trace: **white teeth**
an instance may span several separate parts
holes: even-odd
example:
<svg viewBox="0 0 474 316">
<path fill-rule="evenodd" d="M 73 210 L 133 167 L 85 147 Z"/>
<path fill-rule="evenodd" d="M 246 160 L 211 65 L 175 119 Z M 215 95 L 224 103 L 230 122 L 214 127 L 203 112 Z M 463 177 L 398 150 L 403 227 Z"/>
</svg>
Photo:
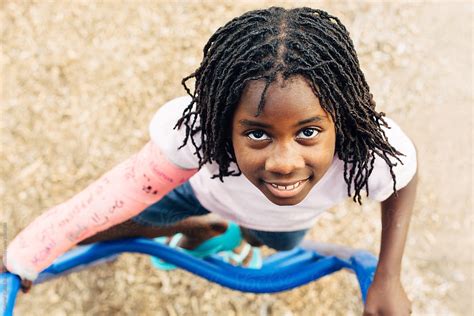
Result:
<svg viewBox="0 0 474 316">
<path fill-rule="evenodd" d="M 298 182 L 292 185 L 285 186 L 281 186 L 271 183 L 271 185 L 275 188 L 279 190 L 292 190 L 298 187 L 301 183 L 301 181 Z"/>
</svg>

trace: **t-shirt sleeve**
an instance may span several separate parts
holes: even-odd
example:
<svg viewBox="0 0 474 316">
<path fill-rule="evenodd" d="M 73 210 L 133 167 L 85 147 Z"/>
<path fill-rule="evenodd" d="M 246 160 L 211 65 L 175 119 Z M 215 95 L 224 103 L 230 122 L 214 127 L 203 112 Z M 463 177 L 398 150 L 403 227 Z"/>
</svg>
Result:
<svg viewBox="0 0 474 316">
<path fill-rule="evenodd" d="M 407 185 L 414 176 L 417 169 L 417 160 L 415 147 L 411 140 L 408 137 L 394 121 L 386 117 L 385 119 L 390 128 L 383 128 L 390 143 L 393 147 L 405 156 L 397 156 L 402 160 L 403 164 L 394 158 L 389 156 L 390 161 L 398 163 L 393 169 L 396 177 L 396 189 L 399 190 Z M 376 157 L 373 171 L 369 178 L 368 184 L 369 188 L 369 198 L 379 201 L 385 201 L 393 192 L 393 181 L 389 166 L 386 163 L 382 158 L 376 155 Z"/>
<path fill-rule="evenodd" d="M 186 128 L 183 124 L 180 129 L 174 129 L 177 122 L 181 117 L 183 112 L 192 100 L 190 96 L 184 96 L 172 100 L 166 103 L 156 112 L 149 125 L 149 131 L 151 139 L 160 149 L 166 156 L 169 160 L 178 166 L 185 169 L 197 169 L 199 165 L 198 157 L 194 155 L 195 149 L 190 139 L 185 146 L 178 150 L 178 148 L 182 145 L 186 135 Z"/>
</svg>

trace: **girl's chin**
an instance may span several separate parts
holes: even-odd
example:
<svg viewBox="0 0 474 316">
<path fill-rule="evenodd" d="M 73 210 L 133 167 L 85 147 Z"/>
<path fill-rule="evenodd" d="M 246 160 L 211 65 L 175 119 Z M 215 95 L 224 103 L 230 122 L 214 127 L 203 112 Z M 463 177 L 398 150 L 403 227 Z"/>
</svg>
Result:
<svg viewBox="0 0 474 316">
<path fill-rule="evenodd" d="M 273 203 L 280 206 L 290 206 L 299 204 L 306 196 L 301 197 L 283 198 L 277 198 L 273 196 L 268 196 L 270 195 L 265 194 L 268 199 Z"/>
</svg>

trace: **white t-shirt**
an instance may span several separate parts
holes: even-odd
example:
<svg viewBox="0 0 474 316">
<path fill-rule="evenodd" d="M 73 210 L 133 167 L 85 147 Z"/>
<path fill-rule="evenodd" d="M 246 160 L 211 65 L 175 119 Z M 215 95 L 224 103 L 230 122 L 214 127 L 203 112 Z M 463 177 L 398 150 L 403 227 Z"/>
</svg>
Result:
<svg viewBox="0 0 474 316">
<path fill-rule="evenodd" d="M 211 179 L 213 175 L 218 174 L 218 166 L 214 164 L 205 164 L 189 181 L 200 204 L 208 210 L 247 228 L 265 231 L 293 231 L 311 228 L 320 214 L 347 198 L 347 185 L 343 176 L 344 162 L 335 155 L 332 164 L 324 176 L 312 189 L 304 200 L 297 205 L 287 206 L 278 206 L 267 199 L 244 175 L 224 177 L 224 183 L 217 178 Z M 178 151 L 178 147 L 182 145 L 185 135 L 185 126 L 178 130 L 173 128 L 185 109 L 192 100 L 189 96 L 174 99 L 168 102 L 159 109 L 154 116 L 149 127 L 151 138 L 167 156 L 170 161 L 183 168 L 193 169 L 198 167 L 198 158 L 194 155 L 195 149 L 190 140 Z M 387 122 L 391 128 L 384 130 L 392 146 L 405 155 L 400 157 L 404 165 L 398 163 L 394 170 L 396 177 L 396 188 L 400 189 L 408 184 L 416 172 L 416 152 L 413 144 L 396 123 L 386 117 Z M 368 182 L 369 190 L 369 198 L 379 201 L 387 199 L 393 192 L 393 182 L 388 165 L 380 157 L 376 156 L 374 168 Z M 196 141 L 200 135 L 195 135 Z M 235 165 L 230 166 L 236 170 Z"/>
</svg>

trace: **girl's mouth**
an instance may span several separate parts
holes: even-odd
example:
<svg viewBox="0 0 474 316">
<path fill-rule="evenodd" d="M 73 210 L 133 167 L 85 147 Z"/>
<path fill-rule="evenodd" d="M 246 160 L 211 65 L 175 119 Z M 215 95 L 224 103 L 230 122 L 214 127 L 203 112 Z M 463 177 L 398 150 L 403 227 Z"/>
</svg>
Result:
<svg viewBox="0 0 474 316">
<path fill-rule="evenodd" d="M 281 198 L 288 198 L 293 197 L 300 193 L 301 192 L 308 181 L 308 179 L 304 179 L 306 180 L 301 180 L 293 183 L 283 184 L 271 183 L 265 182 L 265 185 L 270 192 L 275 196 Z"/>
</svg>

